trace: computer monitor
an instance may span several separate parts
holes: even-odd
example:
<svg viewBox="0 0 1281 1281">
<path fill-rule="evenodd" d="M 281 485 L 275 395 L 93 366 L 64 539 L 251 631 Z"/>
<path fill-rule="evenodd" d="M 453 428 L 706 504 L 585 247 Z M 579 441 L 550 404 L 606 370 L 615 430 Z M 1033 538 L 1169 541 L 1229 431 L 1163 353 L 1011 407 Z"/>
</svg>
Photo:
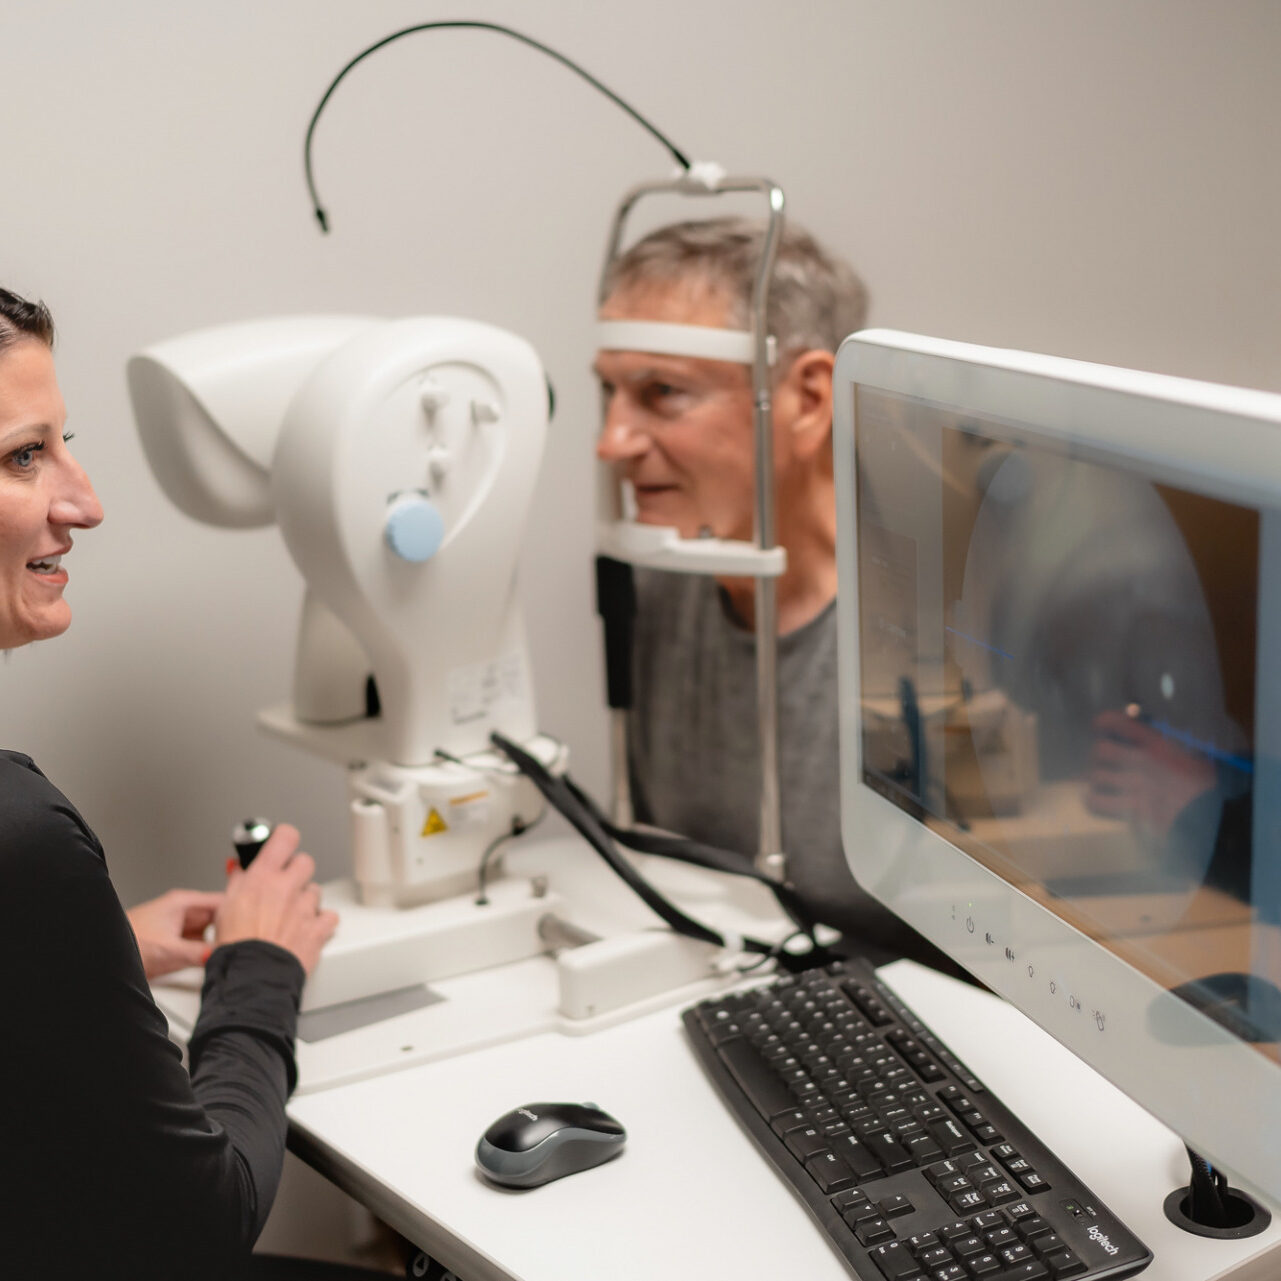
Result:
<svg viewBox="0 0 1281 1281">
<path fill-rule="evenodd" d="M 1281 1201 L 1281 533 L 1281 396 L 880 330 L 847 338 L 836 359 L 834 434 L 838 502 L 842 832 L 851 873 L 875 896 L 1183 1137 L 1246 1190 Z"/>
</svg>

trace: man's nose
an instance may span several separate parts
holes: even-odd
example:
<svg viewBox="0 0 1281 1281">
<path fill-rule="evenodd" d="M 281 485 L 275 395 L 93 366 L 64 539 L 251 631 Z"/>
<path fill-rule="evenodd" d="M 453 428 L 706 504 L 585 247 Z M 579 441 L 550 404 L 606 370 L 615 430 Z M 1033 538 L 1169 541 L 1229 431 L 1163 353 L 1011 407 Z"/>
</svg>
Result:
<svg viewBox="0 0 1281 1281">
<path fill-rule="evenodd" d="M 89 529 L 101 523 L 104 513 L 93 487 L 82 467 L 68 456 L 65 473 L 50 507 L 50 524 Z"/>
<path fill-rule="evenodd" d="M 596 454 L 600 460 L 609 463 L 623 462 L 638 457 L 648 450 L 650 442 L 648 433 L 636 427 L 630 415 L 614 399 L 606 413 L 605 421 L 597 441 Z"/>
</svg>

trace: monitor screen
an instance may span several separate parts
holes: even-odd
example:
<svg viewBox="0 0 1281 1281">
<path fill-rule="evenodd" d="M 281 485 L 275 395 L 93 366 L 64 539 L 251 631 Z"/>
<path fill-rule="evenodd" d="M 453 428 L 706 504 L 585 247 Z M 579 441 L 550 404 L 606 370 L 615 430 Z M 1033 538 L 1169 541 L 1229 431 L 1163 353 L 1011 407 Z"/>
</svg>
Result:
<svg viewBox="0 0 1281 1281">
<path fill-rule="evenodd" d="M 1215 388 L 1139 376 L 1129 387 L 1089 366 L 1013 355 L 920 340 L 919 369 L 894 335 L 867 335 L 859 358 L 842 351 L 842 578 L 842 764 L 846 847 L 854 874 L 892 907 L 1182 1132 L 1223 1136 L 1222 1120 L 1171 1088 L 1148 1089 L 1144 1074 L 1181 1070 L 1204 1072 L 1212 1054 L 1241 1069 L 1281 1115 L 1281 775 L 1281 679 L 1269 657 L 1281 653 L 1281 477 L 1258 483 L 1281 449 L 1281 398 L 1259 422 L 1251 480 L 1206 472 L 1180 434 L 1215 432 Z M 1276 1196 L 1281 1190 L 1281 1168 L 1263 1168 L 1228 1141 L 1218 1159 Z M 859 853 L 869 835 L 902 858 Z M 1150 430 L 1164 409 L 1165 437 Z"/>
</svg>

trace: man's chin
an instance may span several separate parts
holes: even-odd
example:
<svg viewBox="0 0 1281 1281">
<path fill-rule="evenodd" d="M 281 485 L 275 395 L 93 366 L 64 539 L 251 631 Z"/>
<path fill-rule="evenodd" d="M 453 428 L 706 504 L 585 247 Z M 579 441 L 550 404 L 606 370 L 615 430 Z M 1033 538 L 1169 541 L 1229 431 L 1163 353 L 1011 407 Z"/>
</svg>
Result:
<svg viewBox="0 0 1281 1281">
<path fill-rule="evenodd" d="M 685 504 L 679 504 L 660 496 L 636 502 L 636 518 L 637 523 L 655 526 L 675 528 L 682 538 L 696 537 L 702 525 L 690 514 Z"/>
<path fill-rule="evenodd" d="M 637 523 L 666 528 L 674 528 L 681 538 L 693 538 L 698 536 L 702 527 L 686 518 L 684 519 L 673 513 L 657 511 L 638 511 L 636 517 Z"/>
</svg>

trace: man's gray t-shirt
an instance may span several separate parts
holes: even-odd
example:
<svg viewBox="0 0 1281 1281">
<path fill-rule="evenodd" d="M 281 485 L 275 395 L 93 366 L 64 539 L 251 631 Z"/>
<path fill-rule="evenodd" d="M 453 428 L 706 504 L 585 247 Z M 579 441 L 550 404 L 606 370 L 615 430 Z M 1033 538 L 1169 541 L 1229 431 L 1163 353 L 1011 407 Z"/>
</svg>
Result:
<svg viewBox="0 0 1281 1281">
<path fill-rule="evenodd" d="M 708 576 L 638 570 L 635 575 L 638 603 L 635 637 L 635 686 L 629 738 L 633 799 L 637 819 L 751 857 L 759 845 L 760 768 L 757 733 L 755 636 L 733 618 L 724 591 Z M 837 627 L 834 601 L 809 623 L 778 639 L 779 771 L 782 839 L 791 881 L 814 917 L 842 931 L 851 947 L 877 962 L 903 954 L 937 965 L 942 955 L 858 886 L 848 870 L 841 842 L 837 689 Z"/>
</svg>

